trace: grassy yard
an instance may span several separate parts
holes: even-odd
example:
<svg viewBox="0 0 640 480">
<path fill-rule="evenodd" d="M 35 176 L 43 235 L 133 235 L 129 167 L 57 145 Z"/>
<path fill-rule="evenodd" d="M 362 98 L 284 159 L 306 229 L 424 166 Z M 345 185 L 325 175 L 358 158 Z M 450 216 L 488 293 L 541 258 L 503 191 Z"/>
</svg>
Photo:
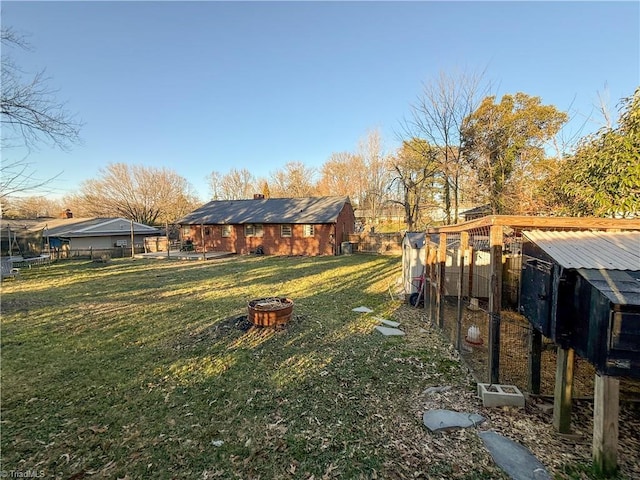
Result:
<svg viewBox="0 0 640 480">
<path fill-rule="evenodd" d="M 450 384 L 458 398 L 473 399 L 474 385 L 447 344 L 420 319 L 420 313 L 389 299 L 387 284 L 399 274 L 399 257 L 354 255 L 337 257 L 295 258 L 245 256 L 205 262 L 118 260 L 105 265 L 88 262 L 59 263 L 23 272 L 22 278 L 2 283 L 2 471 L 35 471 L 49 478 L 204 478 L 240 479 L 505 478 L 490 461 L 473 430 L 431 436 L 421 422 L 425 387 Z M 287 296 L 296 301 L 293 322 L 281 329 L 245 329 L 246 301 L 272 295 Z M 406 338 L 386 338 L 374 331 L 374 316 L 351 311 L 362 304 L 375 310 L 375 315 L 403 320 Z"/>
</svg>

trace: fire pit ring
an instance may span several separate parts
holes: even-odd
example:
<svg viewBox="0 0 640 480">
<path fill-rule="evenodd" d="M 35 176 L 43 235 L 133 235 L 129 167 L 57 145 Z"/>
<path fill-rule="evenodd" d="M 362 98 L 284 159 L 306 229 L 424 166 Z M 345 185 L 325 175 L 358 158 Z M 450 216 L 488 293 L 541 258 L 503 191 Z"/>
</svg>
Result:
<svg viewBox="0 0 640 480">
<path fill-rule="evenodd" d="M 290 320 L 292 314 L 294 303 L 291 299 L 283 297 L 267 297 L 265 298 L 255 299 L 248 302 L 248 319 L 253 325 L 262 327 L 284 325 Z"/>
</svg>

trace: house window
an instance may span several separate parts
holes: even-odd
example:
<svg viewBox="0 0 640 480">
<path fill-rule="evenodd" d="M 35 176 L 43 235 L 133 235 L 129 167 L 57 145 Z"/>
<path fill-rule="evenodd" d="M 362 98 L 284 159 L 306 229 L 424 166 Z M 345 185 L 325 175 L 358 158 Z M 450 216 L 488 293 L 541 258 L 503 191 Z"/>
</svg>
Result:
<svg viewBox="0 0 640 480">
<path fill-rule="evenodd" d="M 231 225 L 222 225 L 222 237 L 230 237 L 231 235 Z"/>
<path fill-rule="evenodd" d="M 307 224 L 303 225 L 303 236 L 306 237 L 313 237 L 314 235 L 314 225 L 310 224 Z"/>
<path fill-rule="evenodd" d="M 182 237 L 184 238 L 190 236 L 191 232 L 191 230 L 189 226 L 186 226 L 182 228 Z"/>
<path fill-rule="evenodd" d="M 209 228 L 205 228 L 204 231 L 205 236 L 209 236 L 210 234 L 210 230 Z"/>
<path fill-rule="evenodd" d="M 285 224 L 281 225 L 281 237 L 292 237 L 292 226 L 289 224 Z"/>
<path fill-rule="evenodd" d="M 248 237 L 262 237 L 263 235 L 263 228 L 262 224 L 245 224 L 245 236 Z"/>
</svg>

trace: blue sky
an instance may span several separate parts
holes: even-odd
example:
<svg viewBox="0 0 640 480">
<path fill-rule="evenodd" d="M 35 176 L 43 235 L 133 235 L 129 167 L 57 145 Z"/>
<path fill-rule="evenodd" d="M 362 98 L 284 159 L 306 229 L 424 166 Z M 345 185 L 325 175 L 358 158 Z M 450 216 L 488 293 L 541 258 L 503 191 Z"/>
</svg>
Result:
<svg viewBox="0 0 640 480">
<path fill-rule="evenodd" d="M 631 95 L 640 82 L 640 3 L 634 2 L 140 2 L 2 2 L 2 24 L 27 35 L 33 51 L 3 49 L 27 72 L 35 73 L 45 67 L 58 98 L 85 123 L 81 133 L 83 143 L 66 152 L 44 146 L 27 157 L 42 179 L 61 173 L 49 186 L 49 192 L 59 196 L 77 190 L 83 180 L 99 176 L 99 170 L 112 161 L 173 169 L 189 181 L 203 201 L 209 197 L 206 177 L 213 169 L 224 174 L 232 168 L 246 168 L 257 176 L 266 176 L 292 160 L 319 167 L 335 152 L 354 151 L 370 129 L 380 129 L 388 152 L 398 146 L 401 120 L 407 117 L 423 85 L 442 71 L 483 70 L 496 95 L 521 91 L 537 97 L 577 116 L 572 128 L 578 129 L 598 104 L 598 92 L 606 93 L 614 110 L 620 97 Z M 26 153 L 16 148 L 1 152 L 4 162 L 20 158 Z M 598 115 L 585 126 L 585 133 L 602 125 Z"/>
</svg>

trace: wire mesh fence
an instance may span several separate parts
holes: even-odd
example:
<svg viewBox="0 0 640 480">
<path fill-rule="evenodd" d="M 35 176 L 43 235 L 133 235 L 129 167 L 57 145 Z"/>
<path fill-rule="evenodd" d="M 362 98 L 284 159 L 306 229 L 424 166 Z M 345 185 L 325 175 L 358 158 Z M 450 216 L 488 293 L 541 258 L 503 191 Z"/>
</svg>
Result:
<svg viewBox="0 0 640 480">
<path fill-rule="evenodd" d="M 532 373 L 530 369 L 533 329 L 529 321 L 518 312 L 522 263 L 522 228 L 502 227 L 500 240 L 492 239 L 491 225 L 485 225 L 462 232 L 449 232 L 445 235 L 427 235 L 425 307 L 427 319 L 441 328 L 442 332 L 460 352 L 461 356 L 478 381 L 491 383 L 493 365 L 490 356 L 498 357 L 497 369 L 500 383 L 517 385 L 523 391 L 531 392 Z M 556 372 L 557 346 L 549 339 L 542 337 L 539 394 L 554 395 Z M 592 397 L 594 392 L 595 367 L 589 362 L 576 354 L 573 369 L 573 397 Z M 621 395 L 640 392 L 640 382 L 632 379 L 621 379 Z M 494 242 L 500 244 L 498 264 L 492 264 L 492 246 Z M 492 332 L 490 326 L 493 319 L 500 332 Z M 492 343 L 500 345 L 492 351 Z M 497 296 L 500 302 L 491 299 Z"/>
</svg>

